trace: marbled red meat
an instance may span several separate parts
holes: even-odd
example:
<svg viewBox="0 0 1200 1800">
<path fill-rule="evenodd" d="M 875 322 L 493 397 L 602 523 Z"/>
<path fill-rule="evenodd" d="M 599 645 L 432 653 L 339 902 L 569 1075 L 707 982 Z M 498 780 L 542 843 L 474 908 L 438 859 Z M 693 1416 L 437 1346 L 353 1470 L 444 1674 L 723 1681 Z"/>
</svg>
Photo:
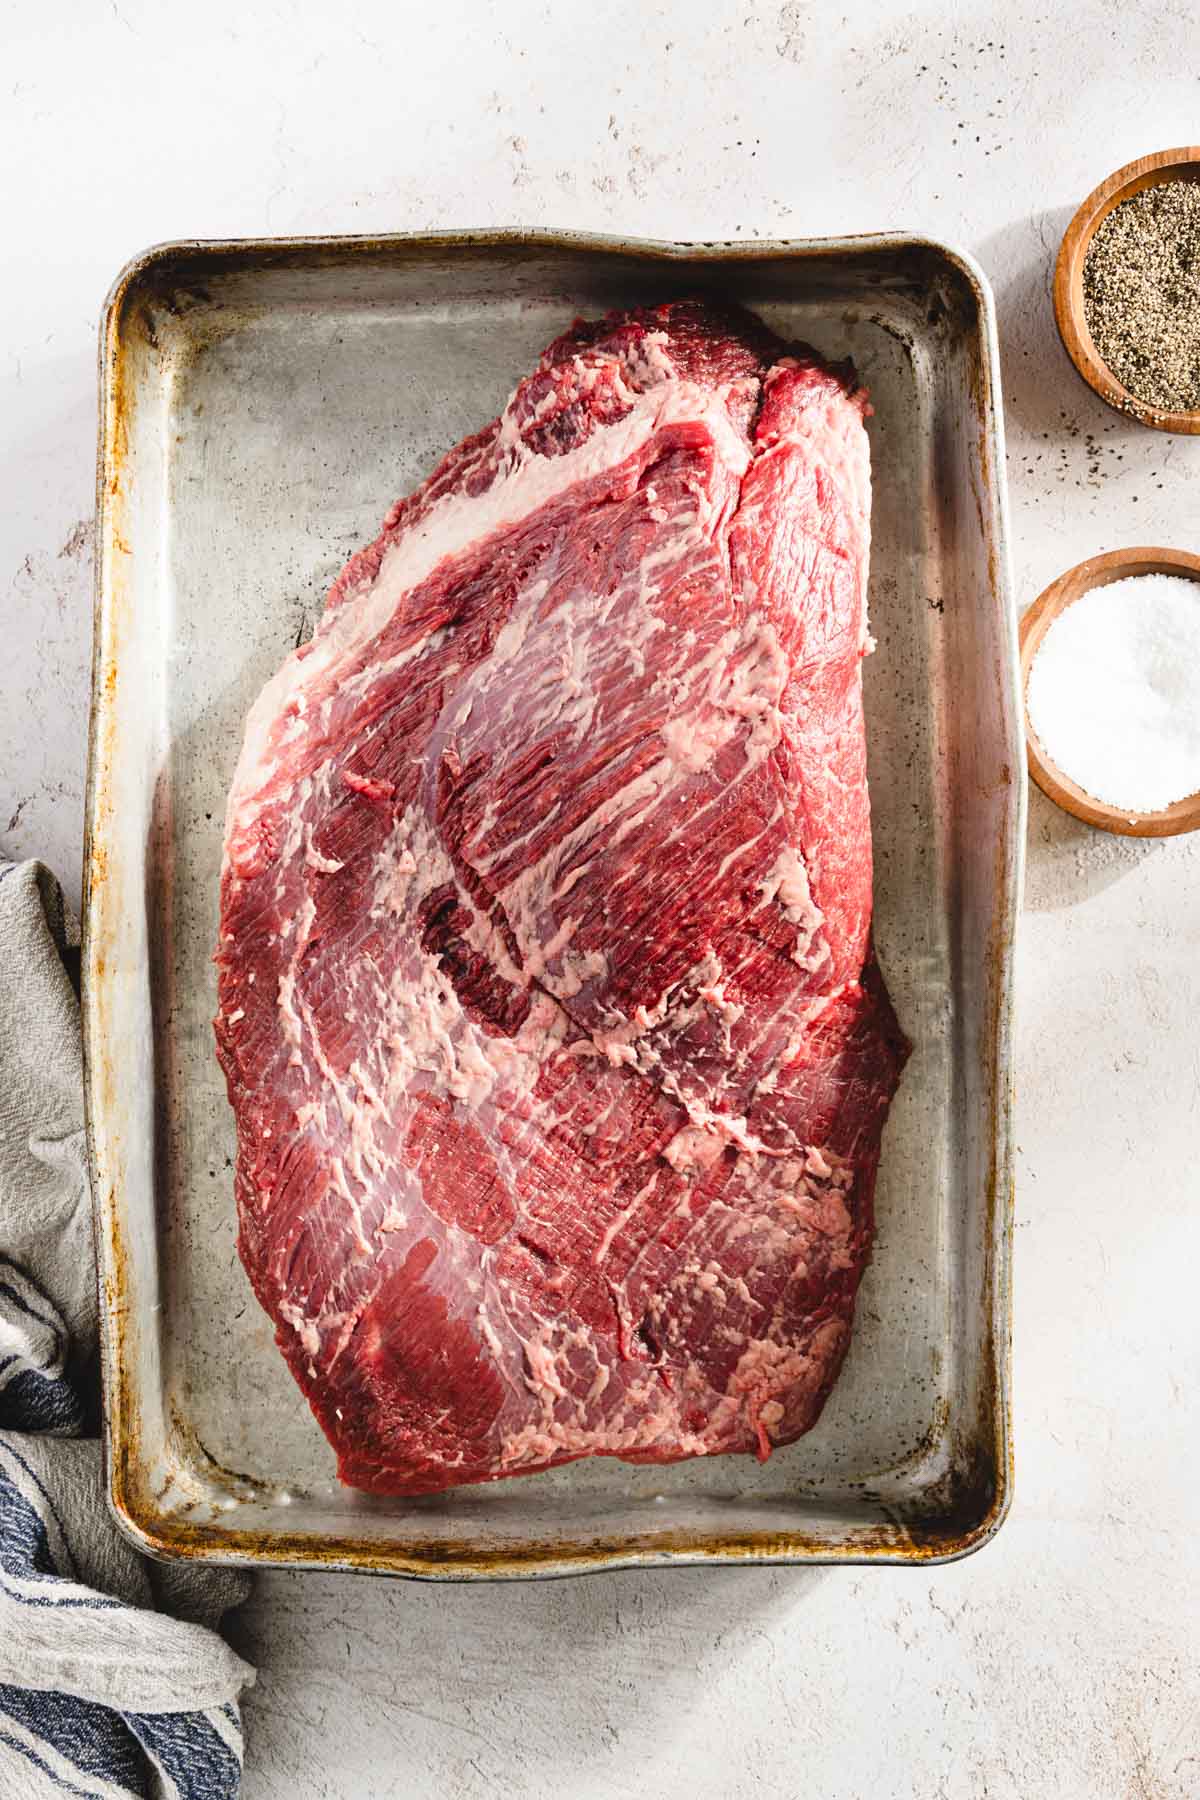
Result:
<svg viewBox="0 0 1200 1800">
<path fill-rule="evenodd" d="M 578 324 L 552 344 L 495 422 L 451 451 L 336 581 L 314 639 L 291 655 L 254 706 L 230 797 L 221 892 L 217 1041 L 239 1130 L 236 1175 L 242 1261 L 351 1485 L 408 1494 L 525 1473 L 595 1453 L 654 1463 L 721 1451 L 765 1453 L 813 1425 L 843 1361 L 869 1242 L 880 1133 L 906 1050 L 871 953 L 871 853 L 860 673 L 867 637 L 869 470 L 863 399 L 849 372 L 780 342 L 752 316 L 689 301 Z"/>
</svg>

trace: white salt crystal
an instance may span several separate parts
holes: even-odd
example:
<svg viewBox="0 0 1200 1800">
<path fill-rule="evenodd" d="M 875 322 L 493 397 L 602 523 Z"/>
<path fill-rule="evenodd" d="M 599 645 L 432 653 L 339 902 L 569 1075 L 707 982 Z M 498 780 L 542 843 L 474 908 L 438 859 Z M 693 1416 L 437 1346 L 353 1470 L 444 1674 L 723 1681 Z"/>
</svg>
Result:
<svg viewBox="0 0 1200 1800">
<path fill-rule="evenodd" d="M 1184 577 L 1151 574 L 1126 578 L 1089 590 L 1058 616 L 1044 637 L 1032 664 L 1026 692 L 1029 720 L 1049 760 L 1090 796 L 1132 814 L 1152 813 L 1200 791 L 1200 583 Z"/>
</svg>

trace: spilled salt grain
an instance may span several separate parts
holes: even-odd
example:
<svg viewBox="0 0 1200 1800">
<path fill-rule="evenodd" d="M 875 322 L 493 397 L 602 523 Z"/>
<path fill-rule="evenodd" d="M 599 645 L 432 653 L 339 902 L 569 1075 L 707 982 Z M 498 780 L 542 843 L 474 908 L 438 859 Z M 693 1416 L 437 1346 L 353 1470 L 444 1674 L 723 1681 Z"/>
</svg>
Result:
<svg viewBox="0 0 1200 1800">
<path fill-rule="evenodd" d="M 1126 578 L 1089 590 L 1057 617 L 1041 642 L 1030 671 L 1026 696 L 1029 719 L 1046 755 L 1068 778 L 1094 798 L 1135 815 L 1156 811 L 1200 791 L 1200 583 L 1183 577 L 1150 574 Z"/>
</svg>

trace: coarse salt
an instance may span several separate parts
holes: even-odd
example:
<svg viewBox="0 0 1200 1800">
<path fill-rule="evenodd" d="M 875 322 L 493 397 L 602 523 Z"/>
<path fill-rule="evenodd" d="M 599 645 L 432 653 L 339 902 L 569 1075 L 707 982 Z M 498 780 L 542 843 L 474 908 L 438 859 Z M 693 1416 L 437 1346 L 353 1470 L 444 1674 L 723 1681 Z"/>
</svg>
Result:
<svg viewBox="0 0 1200 1800">
<path fill-rule="evenodd" d="M 1046 754 L 1062 773 L 1095 799 L 1134 815 L 1157 811 L 1200 791 L 1200 583 L 1184 577 L 1149 574 L 1122 579 L 1088 591 L 1061 613 L 1050 626 L 1034 658 L 1027 685 L 1027 716 Z"/>
</svg>

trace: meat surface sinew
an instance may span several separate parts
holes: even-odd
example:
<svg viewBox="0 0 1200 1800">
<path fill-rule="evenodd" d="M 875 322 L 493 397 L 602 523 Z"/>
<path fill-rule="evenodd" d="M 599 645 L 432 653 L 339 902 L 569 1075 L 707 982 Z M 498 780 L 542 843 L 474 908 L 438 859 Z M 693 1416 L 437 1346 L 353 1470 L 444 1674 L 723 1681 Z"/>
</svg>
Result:
<svg viewBox="0 0 1200 1800">
<path fill-rule="evenodd" d="M 252 708 L 229 802 L 221 893 L 217 1041 L 237 1122 L 240 1255 L 286 1357 L 354 1487 L 413 1494 L 535 1470 L 596 1453 L 652 1463 L 717 1452 L 768 1452 L 812 1427 L 842 1364 L 869 1242 L 881 1129 L 906 1051 L 871 951 L 871 849 L 859 663 L 865 652 L 870 480 L 863 400 L 846 372 L 781 343 L 752 316 L 688 301 L 579 324 L 553 343 L 496 422 L 454 449 L 338 578 L 313 640 L 289 657 Z"/>
</svg>

